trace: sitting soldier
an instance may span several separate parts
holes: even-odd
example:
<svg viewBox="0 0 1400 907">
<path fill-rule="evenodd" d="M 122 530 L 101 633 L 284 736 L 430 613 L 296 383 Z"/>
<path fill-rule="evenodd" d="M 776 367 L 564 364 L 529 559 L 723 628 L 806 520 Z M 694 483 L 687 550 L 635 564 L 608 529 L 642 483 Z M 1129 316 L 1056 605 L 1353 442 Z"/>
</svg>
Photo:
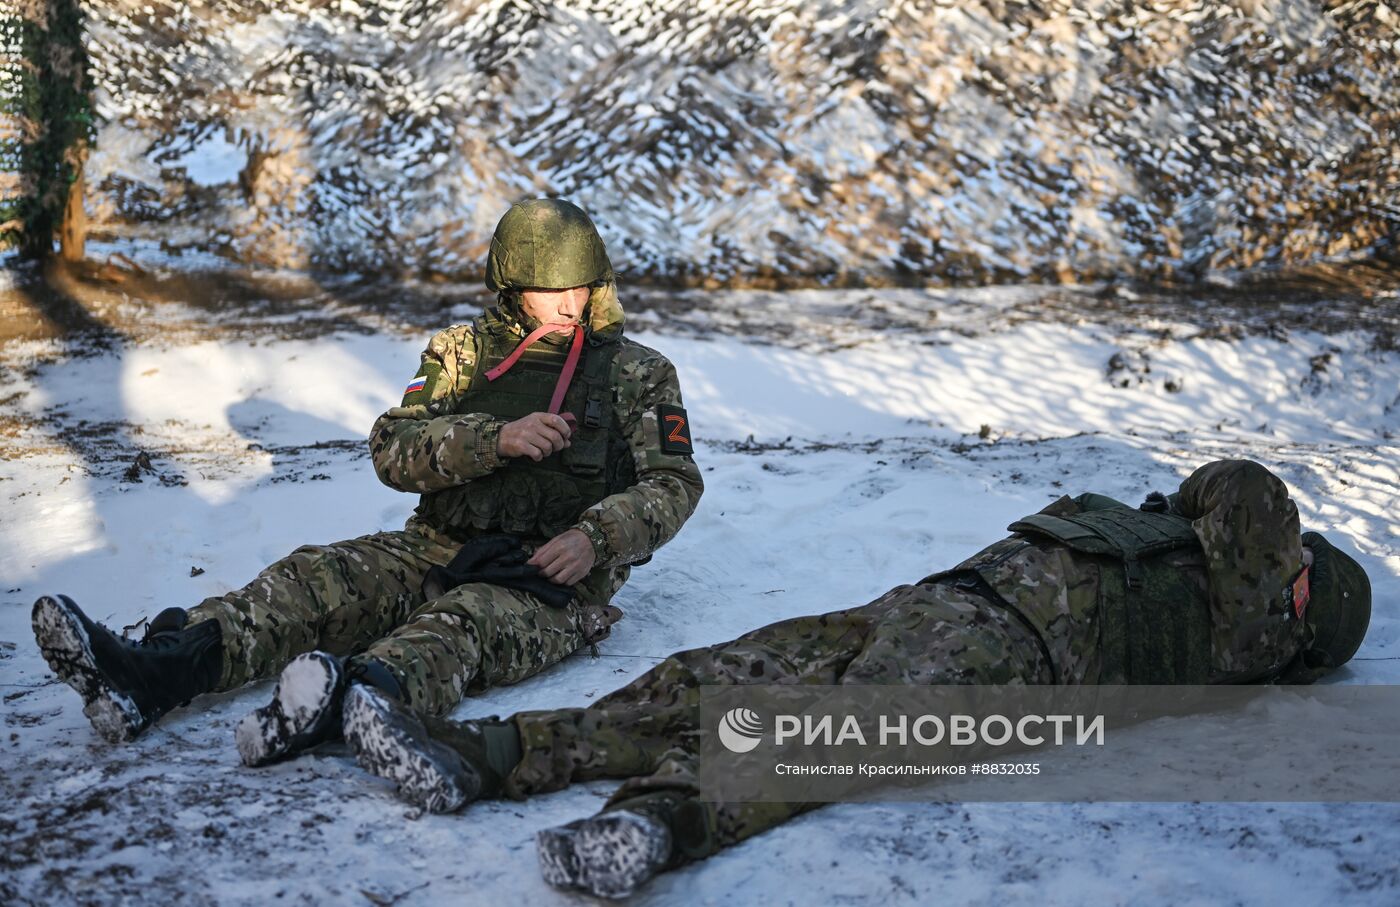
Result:
<svg viewBox="0 0 1400 907">
<path fill-rule="evenodd" d="M 692 513 L 703 491 L 675 369 L 664 356 L 623 336 L 624 318 L 603 240 L 584 211 L 560 199 L 538 199 L 515 205 L 503 216 L 492 239 L 486 281 L 499 303 L 471 323 L 448 327 L 432 337 L 402 401 L 375 421 L 369 444 L 375 472 L 389 487 L 421 497 L 405 528 L 299 550 L 267 567 L 245 587 L 154 616 L 141 642 L 130 642 L 88 617 L 68 595 L 42 596 L 32 610 L 36 642 L 54 672 L 80 694 L 94 728 L 113 743 L 134 739 L 169 710 L 208 692 L 226 691 L 282 673 L 271 702 L 248 715 L 234 731 L 241 758 L 247 765 L 265 765 L 340 736 L 342 696 L 350 685 L 369 684 L 425 713 L 449 712 L 466 694 L 524 678 L 605 637 L 622 612 L 609 603 L 631 570 L 672 538 Z"/>
</svg>

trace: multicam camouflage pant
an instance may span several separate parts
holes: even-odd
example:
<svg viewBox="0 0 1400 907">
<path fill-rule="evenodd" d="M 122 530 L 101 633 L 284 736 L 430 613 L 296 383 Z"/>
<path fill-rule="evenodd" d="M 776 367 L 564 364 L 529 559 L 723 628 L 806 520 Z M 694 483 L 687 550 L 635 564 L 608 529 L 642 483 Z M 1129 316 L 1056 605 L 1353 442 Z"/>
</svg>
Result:
<svg viewBox="0 0 1400 907">
<path fill-rule="evenodd" d="M 1053 683 L 1053 673 L 1033 632 L 1018 618 L 980 595 L 941 584 L 897 587 L 868 605 L 818 616 L 795 618 L 755 630 L 729 642 L 674 654 L 641 677 L 587 708 L 520 713 L 513 717 L 522 736 L 524 760 L 507 779 L 507 792 L 514 797 L 561 789 L 572 782 L 605 778 L 627 778 L 605 808 L 651 813 L 671 827 L 676 843 L 674 864 L 696 860 L 760 832 L 816 805 L 799 803 L 715 803 L 698 799 L 696 764 L 703 730 L 699 727 L 700 686 L 714 684 L 964 684 Z"/>
<path fill-rule="evenodd" d="M 429 714 L 446 714 L 467 694 L 493 685 L 515 683 L 564 658 L 585 643 L 589 609 L 577 604 L 564 609 L 551 608 L 530 594 L 485 584 L 465 584 L 432 601 L 425 601 L 420 586 L 429 567 L 449 562 L 458 547 L 450 540 L 424 529 L 378 533 L 326 546 L 304 546 L 268 567 L 244 588 L 205 600 L 189 612 L 191 623 L 213 618 L 221 624 L 224 651 L 221 691 L 276 674 L 294 656 L 317 648 L 339 655 L 378 659 L 390 669 L 402 686 L 409 705 Z"/>
</svg>

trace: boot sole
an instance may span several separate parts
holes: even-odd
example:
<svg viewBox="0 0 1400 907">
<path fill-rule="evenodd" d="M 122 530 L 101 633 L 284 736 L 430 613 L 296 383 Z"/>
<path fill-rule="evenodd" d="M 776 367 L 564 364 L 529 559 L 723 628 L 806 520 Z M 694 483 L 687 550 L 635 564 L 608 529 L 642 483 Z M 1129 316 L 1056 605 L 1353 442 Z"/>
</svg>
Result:
<svg viewBox="0 0 1400 907">
<path fill-rule="evenodd" d="M 613 899 L 629 897 L 639 887 L 663 869 L 670 857 L 672 843 L 669 830 L 653 819 L 624 810 L 617 810 L 564 826 L 537 833 L 537 847 L 543 880 L 554 886 L 580 889 L 595 896 Z"/>
<path fill-rule="evenodd" d="M 91 649 L 89 636 L 80 619 L 73 614 L 61 598 L 54 596 L 42 596 L 34 603 L 32 622 L 37 644 L 51 670 L 78 693 L 84 701 L 83 712 L 97 732 L 110 743 L 130 742 L 146 727 L 146 721 L 133 700 L 110 684 L 98 668 Z"/>
<path fill-rule="evenodd" d="M 359 764 L 372 774 L 395 783 L 402 798 L 431 813 L 454 812 L 478 796 L 481 786 L 480 775 L 454 751 L 430 737 L 420 721 L 394 705 L 378 692 L 365 686 L 356 685 L 347 693 L 344 716 L 344 735 L 354 751 Z"/>
<path fill-rule="evenodd" d="M 242 763 L 250 768 L 266 765 L 300 752 L 322 741 L 314 733 L 319 723 L 328 720 L 327 711 L 333 709 L 341 678 L 341 666 L 330 656 L 319 651 L 297 656 L 283 669 L 269 704 L 253 711 L 241 720 L 235 730 L 235 741 Z"/>
</svg>

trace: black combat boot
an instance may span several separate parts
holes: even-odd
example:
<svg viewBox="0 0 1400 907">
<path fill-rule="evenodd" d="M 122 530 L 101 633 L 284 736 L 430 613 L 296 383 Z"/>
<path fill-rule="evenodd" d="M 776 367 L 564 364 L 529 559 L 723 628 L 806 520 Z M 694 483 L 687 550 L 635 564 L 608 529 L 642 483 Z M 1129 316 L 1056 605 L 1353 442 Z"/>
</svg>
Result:
<svg viewBox="0 0 1400 907">
<path fill-rule="evenodd" d="M 462 721 L 418 716 L 405 706 L 365 687 L 356 687 L 347 695 L 344 718 L 344 733 L 362 767 L 376 775 L 394 782 L 403 798 L 425 810 L 436 813 L 451 812 L 476 799 L 501 795 L 506 775 L 521 761 L 520 735 L 513 724 L 492 718 Z"/>
<path fill-rule="evenodd" d="M 621 807 L 561 826 L 540 831 L 536 838 L 542 876 L 546 882 L 555 887 L 580 890 L 598 897 L 626 898 L 667 866 L 672 858 L 673 836 L 666 817 L 652 810 Z"/>
<path fill-rule="evenodd" d="M 235 729 L 235 741 L 243 764 L 252 767 L 266 765 L 298 754 L 320 744 L 342 739 L 342 710 L 346 691 L 353 685 L 371 685 L 394 699 L 402 698 L 399 683 L 386 666 L 374 659 L 344 660 L 320 650 L 297 656 L 288 663 L 281 673 L 271 701 L 243 718 Z"/>
<path fill-rule="evenodd" d="M 32 620 L 36 641 L 51 669 L 83 697 L 85 714 L 102 737 L 114 743 L 131 740 L 168 711 L 214 689 L 222 674 L 221 628 L 213 619 L 188 627 L 188 615 L 179 607 L 164 610 L 150 622 L 140 643 L 127 640 L 88 618 L 67 595 L 39 597 L 33 608 Z"/>
</svg>

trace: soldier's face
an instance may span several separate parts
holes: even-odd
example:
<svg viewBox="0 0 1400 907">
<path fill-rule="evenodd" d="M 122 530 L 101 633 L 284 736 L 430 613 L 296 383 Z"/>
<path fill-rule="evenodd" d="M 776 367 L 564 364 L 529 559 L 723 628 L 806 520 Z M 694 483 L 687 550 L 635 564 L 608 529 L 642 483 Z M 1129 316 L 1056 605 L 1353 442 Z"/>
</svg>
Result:
<svg viewBox="0 0 1400 907">
<path fill-rule="evenodd" d="M 588 301 L 590 292 L 588 287 L 583 286 L 562 290 L 524 290 L 521 294 L 521 306 L 525 313 L 543 323 L 576 323 Z"/>
</svg>

